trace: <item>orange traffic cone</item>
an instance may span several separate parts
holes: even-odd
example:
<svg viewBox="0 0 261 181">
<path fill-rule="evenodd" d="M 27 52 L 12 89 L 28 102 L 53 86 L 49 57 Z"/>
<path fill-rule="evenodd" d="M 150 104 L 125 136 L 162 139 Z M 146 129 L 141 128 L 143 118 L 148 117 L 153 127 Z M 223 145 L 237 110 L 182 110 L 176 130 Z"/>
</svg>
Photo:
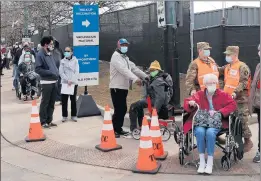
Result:
<svg viewBox="0 0 261 181">
<path fill-rule="evenodd" d="M 25 139 L 26 142 L 32 142 L 43 141 L 47 138 L 46 137 L 43 133 L 43 132 L 40 121 L 39 117 L 39 113 L 37 105 L 36 100 L 33 100 L 32 103 L 32 109 L 30 125 L 29 132 L 28 136 Z"/>
<path fill-rule="evenodd" d="M 168 152 L 166 151 L 164 151 L 164 146 L 162 140 L 161 132 L 160 131 L 158 117 L 156 109 L 153 109 L 151 123 L 150 130 L 150 134 L 152 138 L 153 147 L 155 158 L 159 160 L 165 160 L 168 154 Z"/>
<path fill-rule="evenodd" d="M 109 106 L 106 106 L 105 109 L 104 117 L 104 121 L 102 129 L 101 138 L 101 143 L 100 145 L 96 145 L 95 148 L 101 151 L 106 152 L 112 151 L 115 150 L 122 149 L 122 146 L 117 144 L 116 142 L 115 135 L 112 123 L 112 119 Z"/>
<path fill-rule="evenodd" d="M 143 120 L 142 128 L 141 133 L 139 149 L 139 154 L 137 163 L 134 169 L 133 170 L 134 173 L 139 173 L 156 174 L 159 170 L 161 166 L 161 163 L 158 163 L 155 158 L 154 156 L 154 152 L 152 146 L 152 142 L 151 138 L 150 133 L 148 122 L 146 117 L 144 117 Z"/>
</svg>

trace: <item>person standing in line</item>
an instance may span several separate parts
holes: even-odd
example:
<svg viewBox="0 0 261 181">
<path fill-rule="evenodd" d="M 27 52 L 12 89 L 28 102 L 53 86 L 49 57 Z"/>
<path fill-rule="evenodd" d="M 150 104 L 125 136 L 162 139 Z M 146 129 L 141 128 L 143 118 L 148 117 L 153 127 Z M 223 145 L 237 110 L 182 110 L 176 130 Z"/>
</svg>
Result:
<svg viewBox="0 0 261 181">
<path fill-rule="evenodd" d="M 127 100 L 128 90 L 133 83 L 138 83 L 136 84 L 141 85 L 141 79 L 145 79 L 148 75 L 147 75 L 142 71 L 138 68 L 136 66 L 132 61 L 130 61 L 127 55 L 129 43 L 126 39 L 122 38 L 117 42 L 117 48 L 113 54 L 111 58 L 110 67 L 110 82 L 109 86 L 114 109 L 114 113 L 112 117 L 113 127 L 114 127 L 115 137 L 118 138 L 122 135 L 126 135 L 130 134 L 122 129 L 124 118 L 127 111 Z"/>
<path fill-rule="evenodd" d="M 238 109 L 237 110 L 239 118 L 242 122 L 243 135 L 244 139 L 244 151 L 245 153 L 250 151 L 253 146 L 253 143 L 251 139 L 252 135 L 251 131 L 249 127 L 249 117 L 248 119 L 249 113 L 248 105 L 251 83 L 251 73 L 249 67 L 243 62 L 239 60 L 239 47 L 237 46 L 228 46 L 225 52 L 224 53 L 226 56 L 226 60 L 228 64 L 224 66 L 219 68 L 221 74 L 224 74 L 224 92 L 228 93 L 229 94 L 236 100 Z"/>
<path fill-rule="evenodd" d="M 251 88 L 249 100 L 249 108 L 250 114 L 251 116 L 253 112 L 257 113 L 258 125 L 258 150 L 254 158 L 253 157 L 253 162 L 258 163 L 260 163 L 260 62 L 259 62 L 256 67 L 256 68 L 251 86 Z M 259 58 L 260 60 L 260 43 L 258 47 L 258 52 Z"/>
<path fill-rule="evenodd" d="M 57 126 L 56 124 L 52 123 L 53 119 L 53 115 L 56 96 L 57 92 L 57 88 L 56 84 L 58 80 L 59 75 L 59 71 L 56 66 L 54 58 L 51 52 L 54 48 L 53 42 L 53 38 L 51 36 L 47 36 L 42 38 L 41 43 L 42 48 L 39 51 L 36 56 L 35 71 L 36 73 L 40 75 L 41 80 L 40 82 L 42 90 L 42 97 L 40 107 L 40 113 L 39 111 L 41 125 L 45 128 L 48 128 L 53 126 Z"/>
<path fill-rule="evenodd" d="M 64 54 L 65 57 L 61 60 L 59 69 L 59 73 L 61 78 L 61 82 L 63 85 L 67 84 L 67 86 L 74 86 L 74 91 L 73 95 L 61 94 L 62 110 L 62 122 L 64 122 L 68 120 L 68 97 L 70 97 L 71 103 L 71 120 L 77 122 L 77 118 L 76 115 L 77 111 L 76 102 L 77 89 L 79 70 L 79 66 L 77 58 L 74 55 L 73 57 L 73 53 L 72 48 L 66 46 Z"/>
<path fill-rule="evenodd" d="M 55 63 L 57 67 L 58 71 L 59 69 L 61 60 L 65 57 L 64 56 L 63 52 L 60 48 L 59 42 L 54 38 L 54 48 L 53 53 L 52 51 L 54 57 Z M 56 102 L 60 102 L 60 104 L 62 104 L 61 101 L 61 78 L 59 75 L 59 78 L 57 82 L 57 91 Z"/>
</svg>

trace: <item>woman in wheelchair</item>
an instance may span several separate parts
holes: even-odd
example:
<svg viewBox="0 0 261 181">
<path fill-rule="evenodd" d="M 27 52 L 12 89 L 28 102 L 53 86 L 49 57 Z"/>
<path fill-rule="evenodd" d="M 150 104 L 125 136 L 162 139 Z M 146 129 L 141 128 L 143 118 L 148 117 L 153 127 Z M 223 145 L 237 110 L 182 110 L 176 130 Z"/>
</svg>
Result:
<svg viewBox="0 0 261 181">
<path fill-rule="evenodd" d="M 19 79 L 21 87 L 21 90 L 24 97 L 24 101 L 28 100 L 27 99 L 27 88 L 26 88 L 29 82 L 31 87 L 33 86 L 34 87 L 36 86 L 37 76 L 37 75 L 34 71 L 34 66 L 35 60 L 34 56 L 30 53 L 30 49 L 28 46 L 24 48 L 24 51 L 20 57 L 18 65 L 18 69 L 20 73 Z M 31 93 L 31 97 L 33 100 L 33 97 L 35 93 L 35 92 L 32 88 Z"/>
<path fill-rule="evenodd" d="M 191 113 L 195 110 L 198 104 L 198 109 L 197 113 L 194 118 L 194 134 L 196 138 L 200 161 L 199 166 L 197 172 L 211 174 L 213 166 L 213 158 L 215 146 L 216 138 L 217 134 L 221 131 L 222 128 L 228 128 L 228 121 L 224 121 L 224 119 L 237 109 L 236 103 L 230 95 L 217 88 L 218 83 L 218 79 L 216 75 L 212 74 L 206 74 L 203 79 L 204 86 L 206 87 L 204 91 L 199 91 L 192 96 L 184 100 L 184 108 L 186 112 Z M 207 164 L 205 160 L 205 149 L 207 149 L 207 156 L 208 154 Z"/>
</svg>

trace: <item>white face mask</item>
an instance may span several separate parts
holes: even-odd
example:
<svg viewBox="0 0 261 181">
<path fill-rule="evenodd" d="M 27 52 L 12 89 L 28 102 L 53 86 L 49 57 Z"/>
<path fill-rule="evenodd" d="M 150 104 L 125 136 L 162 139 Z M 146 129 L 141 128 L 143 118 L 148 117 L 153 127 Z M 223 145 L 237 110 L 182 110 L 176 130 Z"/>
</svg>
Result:
<svg viewBox="0 0 261 181">
<path fill-rule="evenodd" d="M 207 90 L 210 95 L 213 95 L 215 93 L 216 89 L 216 85 L 215 84 L 213 85 L 206 86 Z"/>
<path fill-rule="evenodd" d="M 258 54 L 260 58 L 260 50 L 258 53 Z"/>
<path fill-rule="evenodd" d="M 232 58 L 233 57 L 227 56 L 226 55 L 226 60 L 229 64 L 230 63 L 233 61 Z"/>
<path fill-rule="evenodd" d="M 203 52 L 204 56 L 209 57 L 210 55 L 210 50 L 203 50 Z"/>
</svg>

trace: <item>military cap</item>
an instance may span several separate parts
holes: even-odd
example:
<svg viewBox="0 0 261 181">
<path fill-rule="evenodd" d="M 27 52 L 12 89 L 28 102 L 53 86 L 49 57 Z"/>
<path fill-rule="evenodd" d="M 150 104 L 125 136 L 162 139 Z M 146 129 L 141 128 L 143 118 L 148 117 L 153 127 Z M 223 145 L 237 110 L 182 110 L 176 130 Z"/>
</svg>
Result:
<svg viewBox="0 0 261 181">
<path fill-rule="evenodd" d="M 229 46 L 225 49 L 227 50 L 223 53 L 229 55 L 234 54 L 238 54 L 239 52 L 239 47 L 237 46 Z"/>
<path fill-rule="evenodd" d="M 197 49 L 210 49 L 213 48 L 209 46 L 209 43 L 205 42 L 198 42 L 197 45 Z"/>
</svg>

